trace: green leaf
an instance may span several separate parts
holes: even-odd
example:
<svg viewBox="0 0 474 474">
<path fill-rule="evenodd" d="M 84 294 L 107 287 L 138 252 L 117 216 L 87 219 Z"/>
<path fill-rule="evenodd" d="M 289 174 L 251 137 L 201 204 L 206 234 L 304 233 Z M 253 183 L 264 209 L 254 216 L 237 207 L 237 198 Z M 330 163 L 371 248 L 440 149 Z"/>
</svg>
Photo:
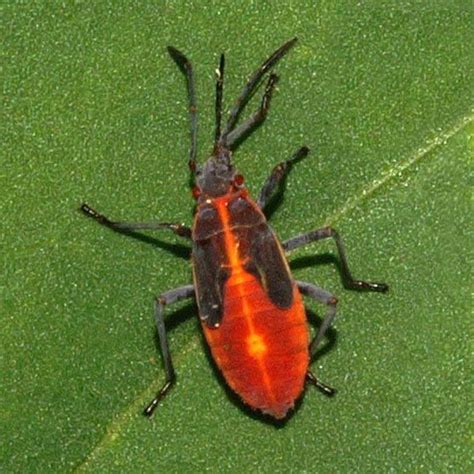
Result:
<svg viewBox="0 0 474 474">
<path fill-rule="evenodd" d="M 12 3 L 3 6 L 2 229 L 3 267 L 1 373 L 1 471 L 10 472 L 468 472 L 470 460 L 469 404 L 472 400 L 472 373 L 469 355 L 472 228 L 470 197 L 472 114 L 472 4 L 463 1 L 383 2 L 65 2 Z M 345 291 L 334 262 L 312 257 L 336 253 L 333 242 L 315 243 L 291 255 L 295 277 L 319 284 L 339 297 L 339 315 L 324 352 L 312 365 L 319 377 L 339 390 L 331 400 L 309 387 L 292 418 L 278 427 L 251 413 L 229 395 L 206 352 L 192 303 L 167 308 L 166 318 L 178 383 L 149 422 L 140 412 L 165 379 L 155 334 L 152 305 L 155 294 L 191 282 L 191 271 L 177 236 L 154 235 L 171 246 L 132 239 L 107 231 L 76 211 L 83 200 L 115 219 L 192 222 L 192 200 L 188 187 L 187 158 L 189 138 L 185 81 L 164 47 L 174 45 L 189 55 L 195 66 L 199 107 L 199 155 L 202 162 L 212 149 L 215 67 L 221 50 L 227 53 L 225 103 L 228 108 L 250 74 L 276 47 L 295 35 L 300 42 L 275 68 L 280 78 L 268 120 L 240 146 L 234 157 L 254 196 L 273 166 L 306 143 L 313 153 L 290 172 L 283 200 L 272 215 L 272 225 L 283 239 L 330 223 L 344 236 L 354 276 L 389 283 L 388 295 Z M 309 316 L 324 316 L 324 308 L 308 302 Z M 257 107 L 261 89 L 246 109 L 247 114 Z"/>
</svg>

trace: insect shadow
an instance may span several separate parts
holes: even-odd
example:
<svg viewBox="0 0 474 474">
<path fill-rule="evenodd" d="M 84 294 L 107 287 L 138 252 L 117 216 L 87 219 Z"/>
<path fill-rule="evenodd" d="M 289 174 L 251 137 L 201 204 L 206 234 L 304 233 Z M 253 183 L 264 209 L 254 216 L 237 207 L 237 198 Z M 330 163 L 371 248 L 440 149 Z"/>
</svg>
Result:
<svg viewBox="0 0 474 474">
<path fill-rule="evenodd" d="M 350 281 L 344 276 L 346 275 L 339 259 L 333 253 L 323 253 L 321 254 L 308 256 L 304 256 L 292 259 L 289 263 L 292 271 L 308 267 L 315 267 L 321 265 L 331 265 L 335 267 L 340 278 L 340 280 L 344 288 L 356 292 L 364 292 L 367 290 L 363 288 L 358 288 L 350 285 Z"/>
</svg>

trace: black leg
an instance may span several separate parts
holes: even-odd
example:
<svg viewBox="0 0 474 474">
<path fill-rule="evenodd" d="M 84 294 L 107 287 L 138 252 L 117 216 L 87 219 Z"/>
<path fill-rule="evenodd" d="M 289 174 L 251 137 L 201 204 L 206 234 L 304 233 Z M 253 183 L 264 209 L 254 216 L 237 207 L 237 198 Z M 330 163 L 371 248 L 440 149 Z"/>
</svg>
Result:
<svg viewBox="0 0 474 474">
<path fill-rule="evenodd" d="M 324 394 L 331 397 L 332 396 L 336 393 L 336 390 L 319 380 L 312 372 L 308 370 L 306 376 L 307 382 L 312 384 L 313 385 L 317 388 Z"/>
<path fill-rule="evenodd" d="M 169 349 L 165 325 L 163 316 L 164 306 L 186 298 L 194 297 L 195 293 L 193 285 L 188 285 L 171 290 L 164 293 L 155 300 L 155 318 L 157 330 L 159 338 L 161 352 L 164 363 L 166 378 L 165 383 L 156 396 L 148 405 L 143 412 L 147 417 L 151 417 L 158 404 L 169 391 L 174 384 L 176 379 L 175 373 Z"/>
<path fill-rule="evenodd" d="M 262 209 L 264 208 L 272 194 L 278 185 L 287 174 L 291 168 L 292 165 L 301 159 L 307 156 L 309 152 L 309 148 L 305 146 L 299 149 L 291 158 L 276 165 L 267 179 L 262 188 L 259 196 L 257 200 L 257 205 Z"/>
<path fill-rule="evenodd" d="M 371 291 L 384 292 L 388 291 L 388 285 L 384 283 L 379 283 L 357 280 L 353 278 L 348 266 L 346 254 L 343 242 L 336 230 L 330 227 L 325 227 L 307 233 L 302 235 L 297 236 L 282 243 L 282 245 L 285 251 L 289 251 L 315 241 L 329 238 L 333 238 L 336 244 L 339 255 L 344 286 L 351 289 L 367 290 Z"/>
<path fill-rule="evenodd" d="M 293 38 L 283 45 L 277 50 L 256 70 L 247 83 L 230 112 L 226 126 L 221 136 L 221 142 L 224 146 L 226 145 L 228 136 L 235 126 L 239 115 L 257 85 L 262 77 L 275 63 L 279 61 L 294 44 L 297 40 L 297 38 Z"/>
<path fill-rule="evenodd" d="M 261 101 L 260 108 L 243 123 L 228 134 L 226 141 L 226 146 L 230 148 L 243 136 L 250 130 L 252 129 L 262 122 L 266 117 L 269 109 L 273 91 L 278 78 L 275 74 L 271 74 L 266 85 L 264 94 Z"/>
<path fill-rule="evenodd" d="M 327 330 L 331 325 L 336 315 L 337 298 L 327 291 L 307 282 L 297 281 L 297 285 L 300 292 L 305 296 L 307 296 L 328 306 L 327 312 L 320 327 L 316 335 L 313 339 L 310 345 L 310 352 L 311 356 L 314 356 L 319 345 Z"/>
<path fill-rule="evenodd" d="M 191 123 L 191 144 L 188 164 L 192 172 L 194 173 L 196 169 L 197 139 L 197 111 L 195 91 L 193 71 L 191 62 L 187 59 L 185 55 L 175 48 L 171 46 L 168 46 L 168 52 L 184 74 L 186 75 L 188 89 L 189 103 L 189 111 Z"/>
<path fill-rule="evenodd" d="M 121 231 L 152 230 L 169 229 L 179 236 L 191 239 L 191 229 L 188 227 L 181 224 L 163 223 L 138 223 L 120 222 L 112 221 L 92 208 L 85 203 L 81 205 L 80 210 L 88 217 L 92 218 L 98 223 L 114 230 Z"/>
<path fill-rule="evenodd" d="M 327 330 L 331 325 L 336 315 L 337 298 L 328 292 L 312 284 L 300 281 L 296 281 L 298 288 L 302 294 L 328 306 L 327 312 L 317 333 L 310 344 L 310 354 L 312 358 L 314 356 L 319 345 Z M 309 369 L 306 375 L 307 381 L 315 386 L 326 395 L 331 396 L 335 394 L 335 389 L 321 382 Z"/>
</svg>

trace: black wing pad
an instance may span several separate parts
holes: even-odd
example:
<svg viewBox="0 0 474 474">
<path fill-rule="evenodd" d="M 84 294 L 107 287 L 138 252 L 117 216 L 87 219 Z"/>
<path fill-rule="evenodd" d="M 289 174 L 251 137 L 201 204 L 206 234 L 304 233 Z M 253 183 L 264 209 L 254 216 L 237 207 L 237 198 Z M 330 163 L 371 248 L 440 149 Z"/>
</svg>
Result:
<svg viewBox="0 0 474 474">
<path fill-rule="evenodd" d="M 224 285 L 229 276 L 229 270 L 221 267 L 219 255 L 214 249 L 211 240 L 194 246 L 193 252 L 195 287 L 199 313 L 201 320 L 206 323 L 208 327 L 214 327 L 219 324 L 222 319 L 223 307 L 223 297 Z"/>
<path fill-rule="evenodd" d="M 258 278 L 264 289 L 273 303 L 280 308 L 289 308 L 293 302 L 293 289 L 292 280 L 286 260 L 273 232 L 265 222 L 248 229 L 248 238 L 251 243 L 250 250 L 251 258 L 245 267 L 248 272 L 254 274 Z"/>
</svg>

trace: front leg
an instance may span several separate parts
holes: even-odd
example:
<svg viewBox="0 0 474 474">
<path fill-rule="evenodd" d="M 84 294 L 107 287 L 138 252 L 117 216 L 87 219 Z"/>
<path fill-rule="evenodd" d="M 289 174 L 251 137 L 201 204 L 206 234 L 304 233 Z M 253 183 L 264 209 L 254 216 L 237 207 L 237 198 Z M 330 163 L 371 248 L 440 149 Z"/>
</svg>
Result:
<svg viewBox="0 0 474 474">
<path fill-rule="evenodd" d="M 261 101 L 260 108 L 239 126 L 228 134 L 226 138 L 226 145 L 230 148 L 246 134 L 264 121 L 267 115 L 270 105 L 273 91 L 278 78 L 275 74 L 271 74 L 267 82 L 264 94 Z M 218 140 L 221 137 L 217 137 Z"/>
<path fill-rule="evenodd" d="M 152 230 L 168 229 L 172 231 L 177 235 L 191 240 L 191 229 L 183 224 L 161 223 L 152 222 L 150 223 L 136 223 L 112 221 L 86 204 L 84 202 L 79 209 L 88 217 L 92 218 L 100 224 L 120 232 L 121 231 Z"/>
<path fill-rule="evenodd" d="M 273 193 L 279 184 L 286 176 L 291 168 L 291 166 L 301 159 L 307 156 L 309 152 L 309 147 L 303 146 L 289 159 L 278 164 L 274 168 L 264 184 L 257 200 L 257 205 L 262 209 L 264 208 Z"/>
<path fill-rule="evenodd" d="M 355 280 L 352 276 L 347 261 L 346 253 L 342 239 L 339 235 L 336 230 L 330 227 L 324 227 L 292 238 L 282 243 L 282 245 L 285 251 L 290 251 L 297 248 L 312 242 L 329 238 L 333 238 L 336 244 L 340 261 L 343 280 L 345 286 L 350 289 L 355 289 L 382 292 L 386 292 L 389 288 L 387 284 L 383 283 L 378 283 L 359 280 Z"/>
<path fill-rule="evenodd" d="M 144 410 L 144 415 L 148 417 L 152 416 L 158 404 L 169 391 L 174 384 L 176 379 L 175 373 L 169 349 L 165 325 L 163 315 L 165 305 L 173 303 L 186 298 L 195 297 L 194 285 L 187 285 L 165 292 L 155 300 L 155 320 L 160 343 L 160 347 L 165 369 L 166 379 L 165 383 L 154 398 Z"/>
</svg>

